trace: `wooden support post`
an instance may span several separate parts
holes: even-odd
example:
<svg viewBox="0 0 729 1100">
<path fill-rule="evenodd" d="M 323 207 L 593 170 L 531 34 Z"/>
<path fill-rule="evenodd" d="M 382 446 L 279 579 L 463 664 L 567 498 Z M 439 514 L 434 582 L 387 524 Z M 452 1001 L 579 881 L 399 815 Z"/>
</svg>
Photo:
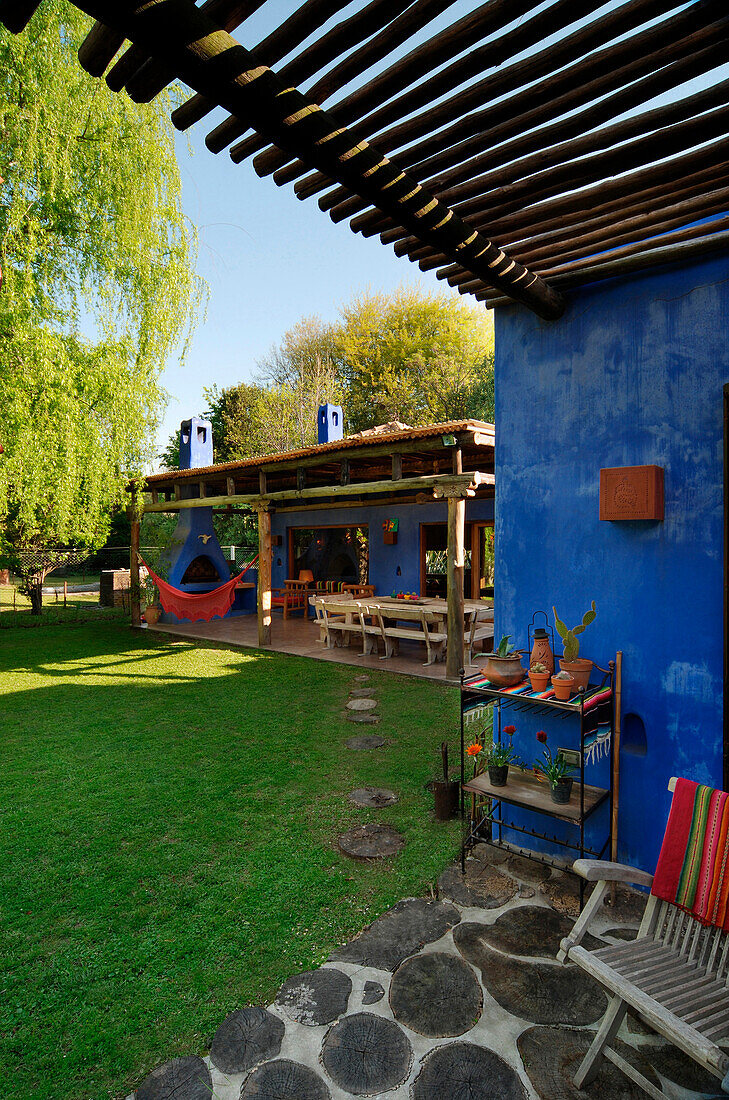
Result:
<svg viewBox="0 0 729 1100">
<path fill-rule="evenodd" d="M 141 622 L 139 565 L 140 527 L 140 516 L 138 506 L 137 493 L 133 491 L 130 517 L 131 523 L 130 548 L 130 594 L 131 626 L 139 629 Z"/>
<path fill-rule="evenodd" d="M 258 618 L 258 644 L 262 647 L 271 645 L 271 563 L 272 559 L 271 512 L 265 507 L 258 507 L 259 547 L 258 578 L 258 600 L 257 604 Z"/>
<path fill-rule="evenodd" d="M 446 492 L 448 507 L 447 536 L 447 637 L 446 675 L 448 679 L 457 679 L 464 662 L 464 569 L 465 549 L 464 545 L 465 527 L 465 498 L 456 491 Z"/>
<path fill-rule="evenodd" d="M 261 470 L 259 472 L 259 491 L 261 495 L 265 495 L 267 490 L 267 475 L 265 471 Z"/>
<path fill-rule="evenodd" d="M 227 490 L 227 497 L 235 496 L 235 485 L 234 478 L 230 477 L 226 478 Z"/>
<path fill-rule="evenodd" d="M 392 455 L 392 480 L 400 480 L 402 477 L 402 455 L 398 453 Z"/>
<path fill-rule="evenodd" d="M 297 481 L 297 491 L 303 491 L 306 487 L 306 470 L 302 467 L 298 467 L 296 471 Z"/>
<path fill-rule="evenodd" d="M 174 491 L 174 497 L 175 501 L 179 501 L 181 498 L 181 487 L 179 482 L 175 482 L 173 487 Z"/>
<path fill-rule="evenodd" d="M 452 468 L 453 474 L 462 474 L 462 448 L 458 446 L 454 448 L 452 456 Z"/>
<path fill-rule="evenodd" d="M 348 458 L 343 458 L 340 465 L 340 485 L 345 486 L 349 485 L 350 481 L 350 464 Z"/>
<path fill-rule="evenodd" d="M 159 501 L 159 494 L 156 489 L 152 489 L 151 492 L 152 503 L 156 505 Z M 166 500 L 166 494 L 162 494 L 164 495 Z"/>
<path fill-rule="evenodd" d="M 206 498 L 206 485 L 205 481 L 201 480 L 198 484 L 199 484 L 199 498 Z"/>
</svg>

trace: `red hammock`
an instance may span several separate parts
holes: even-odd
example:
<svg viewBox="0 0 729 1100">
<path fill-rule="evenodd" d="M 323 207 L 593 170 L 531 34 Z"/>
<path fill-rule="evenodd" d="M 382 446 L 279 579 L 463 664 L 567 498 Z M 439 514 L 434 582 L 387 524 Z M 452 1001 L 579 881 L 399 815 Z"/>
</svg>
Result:
<svg viewBox="0 0 729 1100">
<path fill-rule="evenodd" d="M 233 605 L 236 586 L 244 575 L 258 560 L 257 555 L 239 574 L 211 591 L 202 593 L 188 593 L 172 586 L 160 578 L 140 556 L 142 562 L 159 590 L 162 607 L 165 612 L 192 621 L 209 621 L 216 616 L 224 617 Z"/>
</svg>

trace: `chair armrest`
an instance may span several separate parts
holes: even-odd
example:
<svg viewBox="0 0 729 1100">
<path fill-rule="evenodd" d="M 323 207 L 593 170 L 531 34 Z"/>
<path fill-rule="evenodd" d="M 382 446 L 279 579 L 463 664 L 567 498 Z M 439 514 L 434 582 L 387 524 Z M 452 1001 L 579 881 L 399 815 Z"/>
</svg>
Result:
<svg viewBox="0 0 729 1100">
<path fill-rule="evenodd" d="M 580 859 L 573 863 L 573 871 L 588 882 L 596 882 L 600 881 L 629 883 L 651 887 L 654 875 L 634 867 L 608 861 Z"/>
</svg>

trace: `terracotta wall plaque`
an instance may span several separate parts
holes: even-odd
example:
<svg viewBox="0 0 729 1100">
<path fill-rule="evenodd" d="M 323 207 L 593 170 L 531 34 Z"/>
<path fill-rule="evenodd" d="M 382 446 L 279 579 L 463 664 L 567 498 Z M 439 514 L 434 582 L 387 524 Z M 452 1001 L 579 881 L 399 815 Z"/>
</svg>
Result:
<svg viewBox="0 0 729 1100">
<path fill-rule="evenodd" d="M 600 469 L 600 497 L 599 516 L 600 520 L 614 521 L 627 520 L 664 520 L 664 471 L 662 467 L 652 465 L 609 468 Z"/>
</svg>

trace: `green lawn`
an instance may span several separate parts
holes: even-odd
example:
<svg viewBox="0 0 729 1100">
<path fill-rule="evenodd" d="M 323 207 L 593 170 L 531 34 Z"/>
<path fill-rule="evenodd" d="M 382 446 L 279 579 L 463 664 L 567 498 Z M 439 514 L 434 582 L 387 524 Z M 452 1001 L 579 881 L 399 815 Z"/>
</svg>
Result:
<svg viewBox="0 0 729 1100">
<path fill-rule="evenodd" d="M 248 1003 L 268 1003 L 285 977 L 322 962 L 330 951 L 403 896 L 426 893 L 458 848 L 459 824 L 435 824 L 425 783 L 437 773 L 440 740 L 447 735 L 455 758 L 458 691 L 385 673 L 372 674 L 390 746 L 370 754 L 344 749 L 345 738 L 369 730 L 344 721 L 344 704 L 357 669 L 298 658 L 175 641 L 109 623 L 0 630 L 0 718 L 4 750 L 0 787 L 0 1058 L 3 1100 L 90 1100 L 125 1096 L 154 1065 L 172 1055 L 205 1051 L 225 1014 Z M 338 855 L 334 838 L 350 825 L 369 820 L 392 823 L 407 835 L 407 848 L 388 865 L 359 865 Z M 345 797 L 351 788 L 367 784 L 396 788 L 400 803 L 379 812 L 357 809 Z"/>
<path fill-rule="evenodd" d="M 8 585 L 0 585 L 0 630 L 19 627 L 36 627 L 45 625 L 87 622 L 122 621 L 125 617 L 123 610 L 99 606 L 99 592 L 83 593 L 68 593 L 66 604 L 64 608 L 62 589 L 63 581 L 52 574 L 48 578 L 46 587 L 60 588 L 60 596 L 44 595 L 41 616 L 31 615 L 29 599 L 16 590 L 15 583 Z M 82 583 L 82 577 L 68 577 L 68 584 Z M 83 583 L 92 583 L 96 578 L 90 577 Z"/>
</svg>

